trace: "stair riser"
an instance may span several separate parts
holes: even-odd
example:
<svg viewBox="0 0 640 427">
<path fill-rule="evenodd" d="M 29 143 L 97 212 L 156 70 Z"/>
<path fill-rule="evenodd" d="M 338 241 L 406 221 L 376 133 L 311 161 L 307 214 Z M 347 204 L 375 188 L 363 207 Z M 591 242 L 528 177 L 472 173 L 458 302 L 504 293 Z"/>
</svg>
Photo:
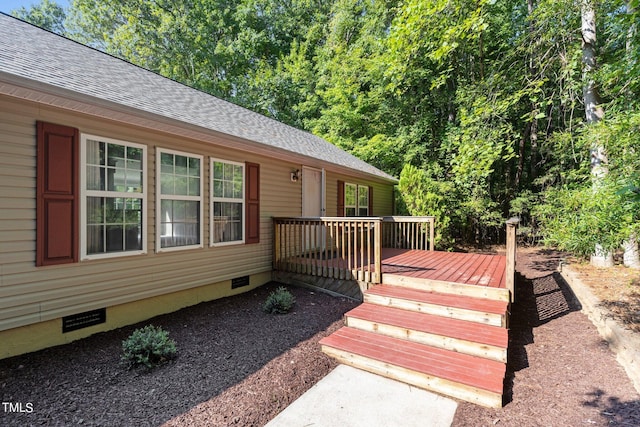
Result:
<svg viewBox="0 0 640 427">
<path fill-rule="evenodd" d="M 383 335 L 401 339 L 405 339 L 414 342 L 461 353 L 493 360 L 504 363 L 507 363 L 507 349 L 444 336 L 404 328 L 347 316 L 345 319 L 346 326 L 352 327 L 358 329 L 378 333 Z"/>
<path fill-rule="evenodd" d="M 502 301 L 510 301 L 510 294 L 509 290 L 505 289 L 482 286 L 469 285 L 458 283 L 441 281 L 389 274 L 384 274 L 382 282 L 386 285 L 391 285 L 425 291 L 480 298 Z"/>
<path fill-rule="evenodd" d="M 365 302 L 407 310 L 431 314 L 451 318 L 495 326 L 506 327 L 506 316 L 502 315 L 450 307 L 407 300 L 403 299 L 365 293 L 364 298 Z"/>
<path fill-rule="evenodd" d="M 502 395 L 459 383 L 458 383 L 390 364 L 366 357 L 343 351 L 323 344 L 322 349 L 324 353 L 336 359 L 340 362 L 372 373 L 403 382 L 424 389 L 432 391 L 483 406 L 497 409 L 502 407 Z"/>
</svg>

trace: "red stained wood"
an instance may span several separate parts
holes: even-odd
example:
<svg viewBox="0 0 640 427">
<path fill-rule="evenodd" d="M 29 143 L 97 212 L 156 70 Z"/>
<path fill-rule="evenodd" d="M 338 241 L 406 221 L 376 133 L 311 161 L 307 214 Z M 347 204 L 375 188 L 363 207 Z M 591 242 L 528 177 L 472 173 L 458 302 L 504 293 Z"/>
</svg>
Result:
<svg viewBox="0 0 640 427">
<path fill-rule="evenodd" d="M 495 314 L 505 315 L 507 310 L 508 302 L 495 300 L 468 297 L 459 295 L 428 292 L 407 288 L 385 285 L 376 285 L 368 290 L 367 293 L 388 297 L 398 298 L 413 301 L 444 306 L 485 312 Z"/>
<path fill-rule="evenodd" d="M 485 390 L 501 394 L 503 390 L 503 380 L 506 369 L 505 364 L 473 356 L 427 346 L 399 339 L 388 337 L 365 331 L 356 330 L 352 328 L 343 328 L 320 341 L 321 345 L 328 346 L 414 371 Z"/>
<path fill-rule="evenodd" d="M 508 329 L 489 325 L 415 312 L 372 304 L 364 303 L 348 312 L 345 316 L 382 324 L 386 324 L 422 332 L 464 340 L 498 347 L 507 348 L 508 344 Z"/>
<path fill-rule="evenodd" d="M 480 254 L 394 249 L 383 249 L 382 272 L 424 279 L 490 287 L 505 288 L 505 272 L 506 258 L 501 255 Z"/>
</svg>

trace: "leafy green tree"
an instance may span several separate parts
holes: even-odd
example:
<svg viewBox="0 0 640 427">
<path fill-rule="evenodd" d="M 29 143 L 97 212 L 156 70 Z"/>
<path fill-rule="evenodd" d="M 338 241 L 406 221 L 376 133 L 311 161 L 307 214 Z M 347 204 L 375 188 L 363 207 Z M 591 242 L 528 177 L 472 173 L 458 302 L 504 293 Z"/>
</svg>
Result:
<svg viewBox="0 0 640 427">
<path fill-rule="evenodd" d="M 66 14 L 65 9 L 59 5 L 55 1 L 47 0 L 41 0 L 40 2 L 29 7 L 28 9 L 23 6 L 18 9 L 11 11 L 11 15 L 50 31 L 62 35 L 66 35 L 66 30 L 65 26 Z"/>
</svg>

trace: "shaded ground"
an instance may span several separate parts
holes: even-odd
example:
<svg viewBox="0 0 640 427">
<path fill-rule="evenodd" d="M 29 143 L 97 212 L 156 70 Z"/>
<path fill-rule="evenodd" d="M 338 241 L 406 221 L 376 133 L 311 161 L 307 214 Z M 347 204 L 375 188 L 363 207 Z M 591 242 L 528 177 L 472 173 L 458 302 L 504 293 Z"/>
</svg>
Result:
<svg viewBox="0 0 640 427">
<path fill-rule="evenodd" d="M 574 298 L 569 287 L 555 270 L 563 254 L 537 249 L 519 249 L 517 269 L 521 276 L 518 281 L 517 302 L 512 308 L 508 370 L 507 374 L 505 406 L 498 410 L 486 409 L 460 402 L 454 421 L 454 426 L 615 426 L 640 426 L 640 398 L 620 365 L 615 361 L 615 357 L 586 316 L 580 312 L 580 305 Z"/>
<path fill-rule="evenodd" d="M 317 341 L 340 326 L 342 315 L 356 304 L 350 301 L 291 287 L 297 301 L 293 314 L 275 316 L 263 313 L 260 305 L 277 285 L 271 284 L 247 294 L 199 305 L 137 325 L 98 335 L 67 345 L 0 361 L 0 399 L 4 402 L 32 403 L 33 413 L 7 413 L 0 408 L 0 426 L 51 425 L 184 426 L 262 426 L 330 371 L 336 364 L 320 352 Z M 454 426 L 579 426 L 640 425 L 640 398 L 589 320 L 581 313 L 569 290 L 555 270 L 562 254 L 534 249 L 519 250 L 518 263 L 518 302 L 513 307 L 505 407 L 496 411 L 460 402 Z M 178 344 L 179 358 L 150 373 L 127 371 L 119 365 L 121 341 L 136 328 L 149 322 L 167 329 Z"/>
</svg>

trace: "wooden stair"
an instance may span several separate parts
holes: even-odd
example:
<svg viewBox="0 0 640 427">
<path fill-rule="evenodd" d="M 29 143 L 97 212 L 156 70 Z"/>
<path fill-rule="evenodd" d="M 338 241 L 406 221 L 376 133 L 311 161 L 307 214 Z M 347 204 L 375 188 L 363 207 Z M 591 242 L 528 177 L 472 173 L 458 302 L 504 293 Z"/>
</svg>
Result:
<svg viewBox="0 0 640 427">
<path fill-rule="evenodd" d="M 503 383 L 506 370 L 508 339 L 508 316 L 509 302 L 503 298 L 497 300 L 460 294 L 459 288 L 452 287 L 450 293 L 439 283 L 437 292 L 430 290 L 421 290 L 413 280 L 409 287 L 401 285 L 376 285 L 364 293 L 364 303 L 345 314 L 345 326 L 320 342 L 323 352 L 345 364 L 429 390 L 484 406 L 498 408 L 502 406 Z M 426 283 L 424 289 L 431 289 Z"/>
</svg>

